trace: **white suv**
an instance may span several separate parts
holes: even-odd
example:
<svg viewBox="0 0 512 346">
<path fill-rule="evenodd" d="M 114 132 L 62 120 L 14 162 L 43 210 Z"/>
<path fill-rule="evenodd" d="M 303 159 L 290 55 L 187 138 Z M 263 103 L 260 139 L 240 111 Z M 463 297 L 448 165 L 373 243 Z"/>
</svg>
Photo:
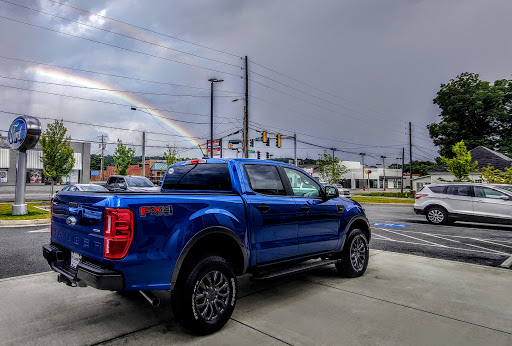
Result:
<svg viewBox="0 0 512 346">
<path fill-rule="evenodd" d="M 441 224 L 456 220 L 467 221 L 512 224 L 512 192 L 503 188 L 487 184 L 465 183 L 448 183 L 446 184 L 434 184 L 425 186 L 421 191 L 416 194 L 414 208 L 415 213 L 426 215 L 426 219 L 431 223 L 436 224 Z"/>
</svg>

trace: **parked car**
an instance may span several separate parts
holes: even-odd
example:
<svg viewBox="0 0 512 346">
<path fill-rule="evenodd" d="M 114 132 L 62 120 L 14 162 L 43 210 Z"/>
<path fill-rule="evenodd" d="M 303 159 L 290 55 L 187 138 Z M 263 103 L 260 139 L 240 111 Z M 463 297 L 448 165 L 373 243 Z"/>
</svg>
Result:
<svg viewBox="0 0 512 346">
<path fill-rule="evenodd" d="M 443 224 L 452 221 L 464 221 L 496 223 L 512 224 L 512 191 L 499 187 L 487 184 L 467 183 L 449 183 L 447 184 L 435 184 L 424 186 L 422 190 L 416 194 L 414 208 L 415 213 L 425 215 L 428 222 L 435 224 Z"/>
<path fill-rule="evenodd" d="M 350 189 L 344 188 L 342 184 L 334 184 L 334 186 L 338 189 L 340 196 L 341 196 L 349 198 L 351 197 L 351 194 Z"/>
<path fill-rule="evenodd" d="M 85 192 L 78 193 L 60 192 L 52 202 L 52 221 L 51 243 L 43 245 L 43 254 L 52 269 L 58 273 L 58 281 L 77 287 L 91 286 L 99 289 L 117 291 L 139 291 L 154 304 L 159 299 L 149 291 L 156 290 L 171 291 L 171 307 L 177 320 L 196 333 L 207 334 L 219 330 L 229 319 L 234 309 L 238 292 L 237 277 L 249 272 L 255 280 L 270 279 L 328 265 L 334 265 L 340 274 L 347 277 L 359 277 L 367 270 L 369 258 L 370 225 L 360 204 L 350 199 L 340 198 L 336 187 L 324 187 L 307 173 L 295 166 L 279 162 L 249 159 L 206 159 L 176 163 L 167 169 L 161 188 L 163 193 Z"/>
<path fill-rule="evenodd" d="M 146 192 L 159 192 L 161 187 L 155 186 L 148 178 L 140 176 L 131 176 L 113 175 L 109 177 L 107 182 L 106 187 L 109 191 L 123 191 Z"/>
</svg>

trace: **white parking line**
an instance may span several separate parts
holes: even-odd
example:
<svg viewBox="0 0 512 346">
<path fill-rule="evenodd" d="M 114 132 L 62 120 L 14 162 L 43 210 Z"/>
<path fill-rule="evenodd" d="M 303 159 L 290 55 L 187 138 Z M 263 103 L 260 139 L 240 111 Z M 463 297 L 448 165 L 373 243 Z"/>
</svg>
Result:
<svg viewBox="0 0 512 346">
<path fill-rule="evenodd" d="M 504 247 L 512 248 L 512 246 L 498 243 L 487 240 L 476 238 L 469 238 L 475 240 L 477 240 L 478 241 L 492 244 Z"/>
<path fill-rule="evenodd" d="M 495 252 L 495 253 L 511 256 L 512 254 L 510 254 L 495 250 L 475 245 L 469 244 L 464 243 L 460 241 L 442 237 L 440 236 L 427 233 L 423 233 L 423 234 L 441 239 L 458 243 L 468 246 L 482 249 Z"/>
<path fill-rule="evenodd" d="M 48 233 L 50 232 L 50 228 L 43 228 L 45 229 L 41 229 L 29 231 L 26 233 Z"/>
<path fill-rule="evenodd" d="M 442 247 L 446 247 L 443 245 L 439 244 L 425 240 L 411 236 L 397 232 L 389 230 L 390 229 L 379 228 L 379 229 L 392 233 L 400 235 L 406 237 L 421 241 L 427 243 L 440 246 Z"/>
<path fill-rule="evenodd" d="M 396 232 L 381 228 L 373 228 L 378 229 L 386 231 L 419 240 L 425 243 L 420 243 L 412 242 L 397 240 L 389 238 L 382 236 L 380 240 L 415 245 L 430 246 L 456 250 L 461 251 L 474 252 L 478 253 L 482 253 L 494 255 L 511 255 L 504 253 L 497 253 L 496 250 L 484 251 L 471 249 L 467 249 L 448 246 L 422 240 L 422 239 L 404 235 L 399 232 Z M 375 234 L 374 234 L 371 236 L 380 236 Z M 420 232 L 414 232 L 417 233 L 422 233 Z"/>
<path fill-rule="evenodd" d="M 512 266 L 512 256 L 511 256 L 501 264 L 500 265 L 501 267 L 508 268 Z"/>
</svg>

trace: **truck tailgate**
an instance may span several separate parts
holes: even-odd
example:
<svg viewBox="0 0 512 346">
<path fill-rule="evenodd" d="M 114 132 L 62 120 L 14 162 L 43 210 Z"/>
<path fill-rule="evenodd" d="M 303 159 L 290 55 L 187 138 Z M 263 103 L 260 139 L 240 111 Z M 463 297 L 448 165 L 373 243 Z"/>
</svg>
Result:
<svg viewBox="0 0 512 346">
<path fill-rule="evenodd" d="M 60 245 L 72 251 L 95 260 L 99 260 L 103 259 L 103 248 L 104 244 L 103 237 L 103 215 L 106 201 L 110 196 L 107 194 L 94 194 L 82 195 L 74 193 L 72 194 L 65 194 L 61 193 L 54 198 L 52 206 L 53 210 L 52 217 L 52 242 Z"/>
</svg>

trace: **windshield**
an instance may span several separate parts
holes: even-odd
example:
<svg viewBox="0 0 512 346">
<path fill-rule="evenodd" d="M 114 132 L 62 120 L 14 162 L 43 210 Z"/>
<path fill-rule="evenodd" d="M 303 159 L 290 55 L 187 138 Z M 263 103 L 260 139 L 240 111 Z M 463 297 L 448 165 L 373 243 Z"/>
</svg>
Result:
<svg viewBox="0 0 512 346">
<path fill-rule="evenodd" d="M 127 182 L 129 186 L 134 187 L 154 187 L 154 184 L 148 179 L 144 177 L 127 177 Z"/>
<path fill-rule="evenodd" d="M 99 185 L 88 185 L 86 186 L 81 186 L 81 188 L 85 191 L 108 191 L 105 188 Z"/>
<path fill-rule="evenodd" d="M 512 186 L 502 186 L 500 185 L 495 187 L 505 190 L 509 192 L 512 192 Z"/>
</svg>

